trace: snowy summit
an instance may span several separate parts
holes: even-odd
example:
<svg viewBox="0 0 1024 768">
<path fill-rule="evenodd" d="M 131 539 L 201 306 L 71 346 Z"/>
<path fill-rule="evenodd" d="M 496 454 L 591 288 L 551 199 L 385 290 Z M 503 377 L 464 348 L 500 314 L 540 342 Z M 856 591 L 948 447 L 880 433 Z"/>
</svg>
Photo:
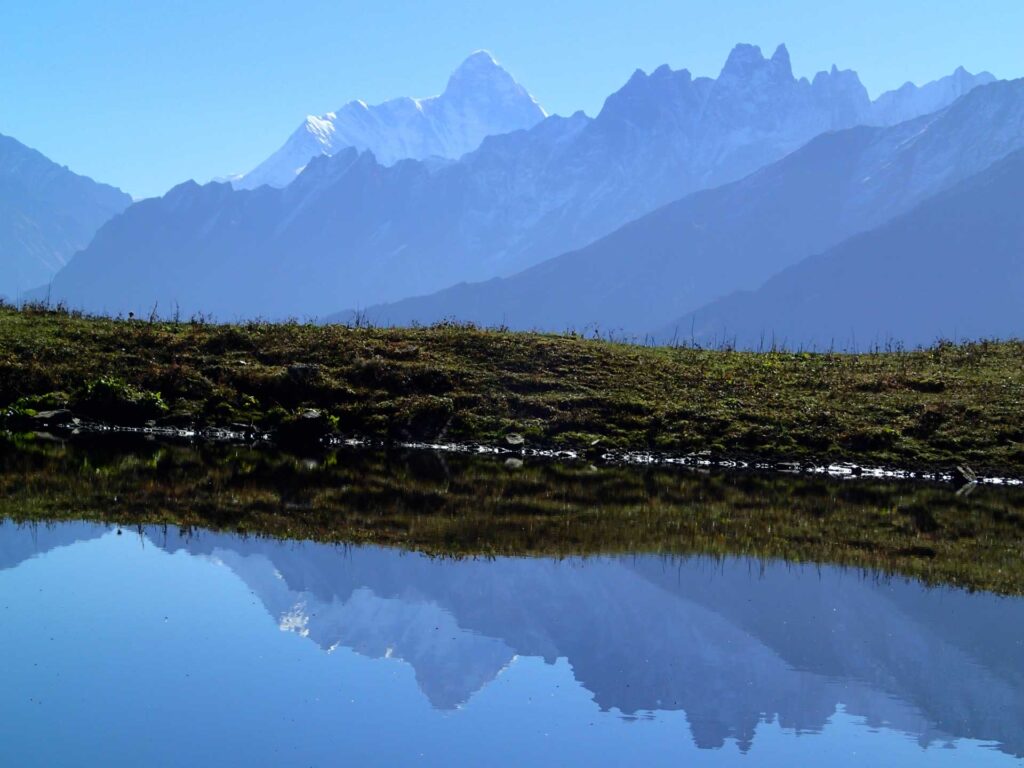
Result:
<svg viewBox="0 0 1024 768">
<path fill-rule="evenodd" d="M 382 165 L 391 165 L 403 159 L 424 159 L 432 157 L 455 159 L 477 148 L 485 137 L 533 127 L 547 115 L 533 97 L 488 52 L 480 50 L 470 55 L 452 74 L 443 93 L 429 98 L 402 97 L 372 106 L 360 100 L 353 101 L 336 111 L 320 116 L 309 116 L 280 149 L 253 170 L 234 182 L 235 188 L 250 189 L 265 185 L 283 187 L 290 183 L 315 156 L 332 155 L 345 148 L 371 151 Z"/>
</svg>

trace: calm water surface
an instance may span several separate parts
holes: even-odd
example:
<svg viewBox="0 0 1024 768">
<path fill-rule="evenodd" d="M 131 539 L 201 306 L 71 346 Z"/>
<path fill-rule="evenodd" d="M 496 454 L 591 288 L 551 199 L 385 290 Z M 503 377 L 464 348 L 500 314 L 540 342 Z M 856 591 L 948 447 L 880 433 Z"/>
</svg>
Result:
<svg viewBox="0 0 1024 768">
<path fill-rule="evenodd" d="M 293 543 L 201 532 L 187 536 L 160 528 L 131 532 L 82 523 L 24 526 L 0 523 L 0 766 L 668 765 L 1019 766 L 1024 749 L 1024 601 L 918 585 L 850 570 L 733 559 L 637 557 L 469 560 L 434 559 L 397 550 Z"/>
</svg>

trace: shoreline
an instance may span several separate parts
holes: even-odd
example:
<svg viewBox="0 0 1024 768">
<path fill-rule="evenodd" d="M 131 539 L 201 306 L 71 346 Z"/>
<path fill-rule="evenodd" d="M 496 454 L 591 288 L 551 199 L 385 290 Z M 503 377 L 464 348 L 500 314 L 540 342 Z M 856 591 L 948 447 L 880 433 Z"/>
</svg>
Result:
<svg viewBox="0 0 1024 768">
<path fill-rule="evenodd" d="M 512 460 L 533 458 L 561 462 L 582 462 L 599 466 L 642 467 L 672 467 L 719 470 L 729 473 L 753 472 L 825 477 L 835 480 L 879 480 L 954 485 L 960 492 L 978 486 L 1024 487 L 1024 477 L 978 474 L 966 466 L 950 471 L 937 468 L 913 468 L 831 461 L 812 457 L 799 459 L 785 457 L 774 459 L 762 456 L 715 456 L 706 451 L 680 455 L 639 451 L 604 451 L 598 446 L 581 449 L 534 446 L 507 446 L 469 442 L 408 442 L 336 435 L 299 446 L 283 446 L 275 441 L 273 432 L 246 431 L 214 426 L 185 428 L 150 426 L 137 427 L 82 421 L 76 418 L 74 422 L 43 424 L 43 429 L 20 431 L 8 429 L 0 430 L 10 438 L 25 434 L 71 441 L 78 437 L 94 437 L 112 439 L 139 437 L 172 443 L 203 444 L 233 444 L 253 447 L 264 446 L 283 454 L 333 451 L 341 449 L 370 450 L 402 450 L 490 456 Z"/>
</svg>

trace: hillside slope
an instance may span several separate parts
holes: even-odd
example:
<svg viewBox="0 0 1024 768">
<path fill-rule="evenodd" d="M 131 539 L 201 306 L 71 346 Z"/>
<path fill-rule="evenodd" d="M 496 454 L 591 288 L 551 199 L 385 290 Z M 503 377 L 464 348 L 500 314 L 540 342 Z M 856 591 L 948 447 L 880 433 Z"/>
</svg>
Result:
<svg viewBox="0 0 1024 768">
<path fill-rule="evenodd" d="M 0 295 L 14 300 L 24 293 L 45 283 L 79 250 L 87 245 L 98 228 L 131 204 L 130 196 L 113 187 L 95 182 L 53 162 L 40 153 L 7 136 L 0 135 Z"/>
<path fill-rule="evenodd" d="M 1018 151 L 989 169 L 881 227 L 789 268 L 755 291 L 727 297 L 678 320 L 678 326 L 693 330 L 698 341 L 726 340 L 747 348 L 759 346 L 766 338 L 791 347 L 864 349 L 893 342 L 925 346 L 939 339 L 1024 338 L 1024 170 L 1024 151 Z M 660 335 L 665 339 L 676 332 L 665 328 Z"/>
</svg>

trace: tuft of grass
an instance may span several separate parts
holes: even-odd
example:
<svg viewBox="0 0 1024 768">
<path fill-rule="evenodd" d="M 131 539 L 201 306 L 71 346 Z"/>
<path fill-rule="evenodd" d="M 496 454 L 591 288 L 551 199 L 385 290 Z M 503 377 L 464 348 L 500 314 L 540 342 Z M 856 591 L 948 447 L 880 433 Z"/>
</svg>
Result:
<svg viewBox="0 0 1024 768">
<path fill-rule="evenodd" d="M 388 439 L 498 441 L 510 431 L 525 435 L 530 445 L 583 448 L 599 437 L 606 448 L 683 452 L 706 450 L 742 458 L 809 459 L 898 465 L 915 469 L 951 469 L 961 463 L 987 474 L 1024 475 L 1024 342 L 941 343 L 930 349 L 877 351 L 864 354 L 653 348 L 567 334 L 518 333 L 449 323 L 425 328 L 399 329 L 254 322 L 236 325 L 91 318 L 58 310 L 0 307 L 0 409 L 55 393 L 73 393 L 71 409 L 94 407 L 114 424 L 148 416 L 171 424 L 222 425 L 244 421 L 270 429 L 312 408 L 321 411 L 343 435 Z M 104 399 L 102 408 L 89 399 L 88 389 L 106 380 Z"/>
</svg>

